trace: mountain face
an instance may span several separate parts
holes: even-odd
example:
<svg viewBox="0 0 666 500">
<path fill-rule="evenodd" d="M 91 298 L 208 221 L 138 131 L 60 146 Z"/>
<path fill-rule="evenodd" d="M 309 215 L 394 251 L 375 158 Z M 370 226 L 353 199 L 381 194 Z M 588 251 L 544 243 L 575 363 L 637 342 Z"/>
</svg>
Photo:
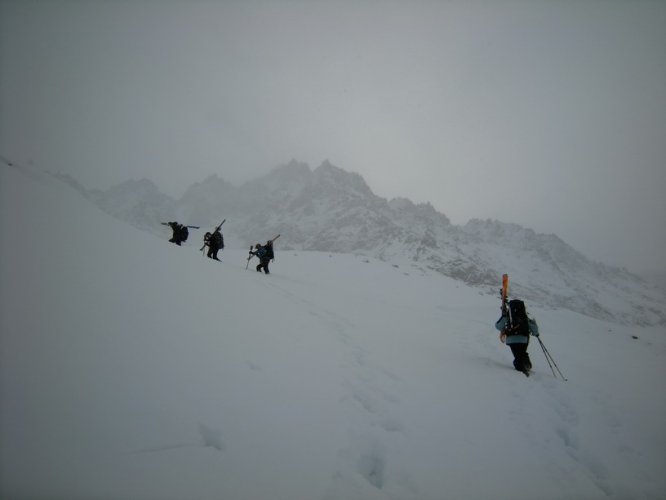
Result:
<svg viewBox="0 0 666 500">
<path fill-rule="evenodd" d="M 225 240 L 231 235 L 245 246 L 282 234 L 277 250 L 308 250 L 338 253 L 359 253 L 421 272 L 436 272 L 481 288 L 484 293 L 497 293 L 503 272 L 510 275 L 512 296 L 546 307 L 569 309 L 592 317 L 626 324 L 649 325 L 666 322 L 666 300 L 662 291 L 624 270 L 591 261 L 554 235 L 539 234 L 530 229 L 494 220 L 472 220 L 463 226 L 456 226 L 429 204 L 415 204 L 404 198 L 388 200 L 375 195 L 360 175 L 344 171 L 326 161 L 313 171 L 304 163 L 293 161 L 275 169 L 268 174 L 237 187 L 215 176 L 189 187 L 179 201 L 162 194 L 151 181 L 128 181 L 107 191 L 90 191 L 87 196 L 105 211 L 139 228 L 164 235 L 158 223 L 175 219 L 183 223 L 214 227 L 225 217 Z"/>
</svg>

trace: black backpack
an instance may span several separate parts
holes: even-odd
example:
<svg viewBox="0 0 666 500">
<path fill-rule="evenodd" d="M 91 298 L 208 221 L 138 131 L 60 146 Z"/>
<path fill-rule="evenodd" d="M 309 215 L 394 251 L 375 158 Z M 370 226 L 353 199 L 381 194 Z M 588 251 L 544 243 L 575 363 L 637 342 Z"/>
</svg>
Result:
<svg viewBox="0 0 666 500">
<path fill-rule="evenodd" d="M 274 259 L 273 245 L 272 242 L 268 242 L 266 246 L 265 244 L 266 252 L 266 258 L 269 259 Z"/>
<path fill-rule="evenodd" d="M 223 249 L 224 247 L 224 242 L 222 234 L 218 231 L 216 230 L 209 238 L 209 246 L 214 247 L 212 248 Z"/>
<path fill-rule="evenodd" d="M 184 242 L 185 241 L 187 241 L 189 235 L 189 231 L 187 227 L 187 226 L 182 225 L 180 231 L 180 240 Z"/>
<path fill-rule="evenodd" d="M 529 336 L 530 332 L 526 310 L 524 302 L 522 300 L 514 299 L 509 301 L 509 306 L 511 325 L 511 329 L 509 335 L 516 335 Z"/>
</svg>

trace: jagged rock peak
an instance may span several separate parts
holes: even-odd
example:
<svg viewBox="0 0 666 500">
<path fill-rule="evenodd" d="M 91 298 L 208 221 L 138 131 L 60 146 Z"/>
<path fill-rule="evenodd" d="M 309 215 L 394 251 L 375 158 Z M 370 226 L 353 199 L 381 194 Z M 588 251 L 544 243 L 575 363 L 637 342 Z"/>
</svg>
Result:
<svg viewBox="0 0 666 500">
<path fill-rule="evenodd" d="M 420 203 L 416 206 L 418 210 L 424 213 L 434 214 L 438 214 L 443 215 L 438 212 L 430 202 L 426 202 L 424 203 Z"/>
<path fill-rule="evenodd" d="M 421 220 L 426 219 L 440 223 L 444 226 L 450 226 L 450 221 L 446 215 L 436 210 L 430 202 L 416 204 L 407 198 L 392 198 L 388 203 L 389 207 L 399 216 L 417 217 Z"/>
<path fill-rule="evenodd" d="M 533 241 L 539 241 L 554 247 L 568 247 L 570 246 L 554 234 L 548 234 L 538 233 L 532 229 L 513 223 L 507 223 L 492 219 L 470 219 L 464 227 L 465 232 L 479 236 L 485 239 L 510 238 Z"/>
<path fill-rule="evenodd" d="M 291 171 L 304 173 L 307 172 L 312 172 L 308 164 L 304 162 L 300 162 L 293 158 L 288 164 L 282 165 L 277 168 L 280 169 Z"/>
<path fill-rule="evenodd" d="M 289 163 L 280 165 L 274 168 L 268 175 L 268 177 L 283 177 L 291 179 L 309 179 L 312 175 L 312 171 L 307 163 L 297 161 L 296 159 L 292 159 Z"/>
<path fill-rule="evenodd" d="M 328 160 L 324 160 L 321 165 L 314 170 L 314 175 L 317 182 L 323 184 L 335 185 L 341 188 L 351 189 L 365 195 L 375 196 L 361 175 L 353 172 L 349 172 L 333 165 Z"/>
<path fill-rule="evenodd" d="M 413 210 L 415 208 L 415 204 L 410 200 L 406 198 L 399 197 L 391 199 L 388 203 L 391 208 L 397 211 L 409 210 Z"/>
<path fill-rule="evenodd" d="M 348 175 L 355 175 L 359 177 L 361 176 L 358 174 L 349 172 L 341 168 L 334 165 L 328 160 L 324 160 L 315 170 L 315 172 L 320 172 L 320 176 L 324 173 L 331 175 L 341 176 Z"/>
</svg>

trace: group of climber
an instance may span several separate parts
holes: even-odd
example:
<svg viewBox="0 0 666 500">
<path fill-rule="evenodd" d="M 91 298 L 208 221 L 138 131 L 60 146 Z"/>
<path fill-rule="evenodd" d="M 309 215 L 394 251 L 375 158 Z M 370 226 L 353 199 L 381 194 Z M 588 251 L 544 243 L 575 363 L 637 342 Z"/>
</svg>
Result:
<svg viewBox="0 0 666 500">
<path fill-rule="evenodd" d="M 275 259 L 273 247 L 273 242 L 281 235 L 279 235 L 263 244 L 258 243 L 255 245 L 251 246 L 247 260 L 249 265 L 250 259 L 255 256 L 259 259 L 259 263 L 256 267 L 257 273 L 262 271 L 266 274 L 269 274 L 269 263 Z M 208 258 L 219 261 L 218 252 L 224 248 L 224 238 L 220 228 L 226 220 L 225 218 L 212 232 L 206 232 L 203 239 L 203 245 L 200 250 L 203 251 L 208 247 L 206 254 Z M 192 228 L 199 229 L 199 226 L 187 226 L 173 221 L 166 223 L 161 223 L 170 227 L 173 233 L 170 242 L 180 245 L 188 239 L 189 233 L 188 228 Z"/>
<path fill-rule="evenodd" d="M 536 320 L 528 316 L 524 302 L 518 299 L 508 300 L 508 275 L 504 274 L 501 292 L 502 306 L 502 314 L 495 324 L 495 328 L 500 331 L 500 341 L 510 347 L 514 359 L 512 364 L 516 370 L 529 376 L 532 369 L 532 363 L 527 350 L 531 335 L 539 339 L 539 330 Z M 246 270 L 251 258 L 256 256 L 260 261 L 255 270 L 269 275 L 269 263 L 275 259 L 273 243 L 280 235 L 278 235 L 264 244 L 258 243 L 251 246 L 247 259 Z M 224 239 L 220 229 L 226 219 L 211 232 L 207 232 L 204 236 L 204 244 L 200 250 L 204 251 L 208 246 L 207 257 L 219 261 L 218 254 L 219 250 L 224 249 Z M 169 241 L 179 245 L 188 239 L 188 228 L 198 228 L 198 226 L 185 226 L 176 222 L 163 223 L 171 228 L 174 234 Z M 566 380 L 540 339 L 539 342 L 554 375 L 556 368 L 562 378 Z"/>
</svg>

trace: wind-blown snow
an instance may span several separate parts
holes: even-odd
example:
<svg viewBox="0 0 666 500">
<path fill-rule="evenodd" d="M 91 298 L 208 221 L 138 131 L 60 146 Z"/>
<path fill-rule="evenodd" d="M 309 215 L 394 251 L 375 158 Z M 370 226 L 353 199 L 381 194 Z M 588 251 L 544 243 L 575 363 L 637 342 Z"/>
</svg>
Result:
<svg viewBox="0 0 666 500">
<path fill-rule="evenodd" d="M 279 249 L 269 277 L 245 269 L 246 250 L 221 251 L 222 264 L 203 258 L 198 249 L 202 230 L 191 232 L 192 240 L 181 248 L 153 235 L 134 229 L 100 211 L 73 189 L 48 176 L 2 165 L 0 183 L 0 347 L 0 494 L 1 498 L 226 499 L 541 499 L 664 498 L 666 494 L 666 398 L 662 386 L 666 371 L 666 332 L 664 326 L 647 328 L 621 326 L 568 311 L 527 306 L 539 322 L 543 340 L 569 381 L 555 380 L 536 342 L 529 347 L 536 371 L 529 379 L 512 369 L 509 349 L 499 343 L 493 324 L 499 313 L 499 299 L 434 272 L 361 256 Z M 260 242 L 273 234 L 256 234 Z"/>
</svg>

